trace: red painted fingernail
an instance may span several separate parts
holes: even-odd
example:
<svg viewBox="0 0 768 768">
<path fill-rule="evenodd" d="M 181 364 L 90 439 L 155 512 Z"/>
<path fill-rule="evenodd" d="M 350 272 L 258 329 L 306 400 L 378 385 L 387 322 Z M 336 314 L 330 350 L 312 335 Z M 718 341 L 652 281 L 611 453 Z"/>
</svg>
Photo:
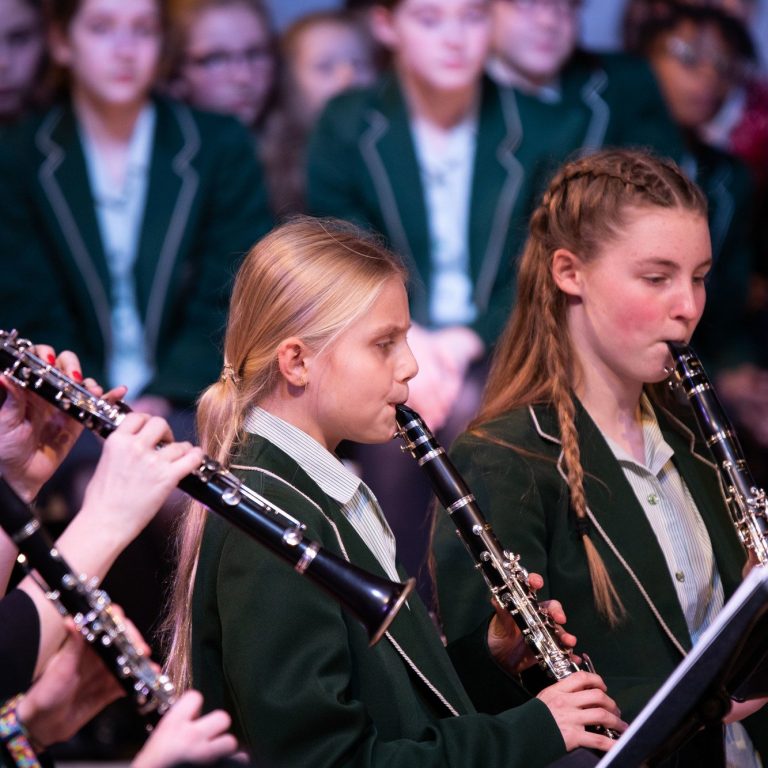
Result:
<svg viewBox="0 0 768 768">
<path fill-rule="evenodd" d="M 72 372 L 72 377 L 78 382 L 82 382 L 83 380 L 83 376 L 81 372 L 77 370 L 76 370 Z"/>
<path fill-rule="evenodd" d="M 52 354 L 48 354 L 47 359 L 47 361 L 51 364 L 55 364 L 56 359 L 54 355 Z"/>
</svg>

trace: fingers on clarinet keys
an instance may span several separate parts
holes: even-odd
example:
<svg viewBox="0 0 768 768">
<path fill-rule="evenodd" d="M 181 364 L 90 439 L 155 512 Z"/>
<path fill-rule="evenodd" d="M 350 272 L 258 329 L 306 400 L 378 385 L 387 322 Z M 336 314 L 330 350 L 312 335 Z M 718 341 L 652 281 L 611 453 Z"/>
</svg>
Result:
<svg viewBox="0 0 768 768">
<path fill-rule="evenodd" d="M 606 751 L 615 741 L 611 736 L 623 732 L 628 725 L 621 719 L 618 707 L 605 691 L 605 684 L 598 675 L 582 671 L 573 674 L 540 691 L 537 697 L 547 706 L 559 729 L 568 751 L 578 747 L 584 747 Z"/>
</svg>

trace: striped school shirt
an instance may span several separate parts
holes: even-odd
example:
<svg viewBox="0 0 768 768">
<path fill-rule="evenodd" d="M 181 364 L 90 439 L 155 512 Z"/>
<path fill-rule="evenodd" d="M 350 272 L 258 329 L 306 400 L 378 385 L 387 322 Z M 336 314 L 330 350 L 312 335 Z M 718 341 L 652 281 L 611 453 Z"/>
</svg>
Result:
<svg viewBox="0 0 768 768">
<path fill-rule="evenodd" d="M 243 425 L 247 432 L 263 437 L 292 458 L 322 490 L 326 494 L 341 504 L 341 511 L 376 558 L 389 578 L 395 581 L 400 581 L 396 566 L 396 548 L 394 535 L 376 499 L 366 484 L 349 470 L 338 458 L 302 430 L 257 406 L 247 414 Z"/>
<path fill-rule="evenodd" d="M 694 644 L 723 607 L 724 597 L 722 584 L 708 532 L 689 490 L 672 461 L 674 451 L 664 439 L 650 401 L 645 394 L 641 399 L 641 414 L 645 453 L 645 463 L 640 463 L 617 444 L 603 434 L 643 510 L 654 532 L 667 564 L 688 627 L 691 640 Z M 745 729 L 739 722 L 725 727 L 725 747 L 728 768 L 759 768 L 761 764 Z"/>
</svg>

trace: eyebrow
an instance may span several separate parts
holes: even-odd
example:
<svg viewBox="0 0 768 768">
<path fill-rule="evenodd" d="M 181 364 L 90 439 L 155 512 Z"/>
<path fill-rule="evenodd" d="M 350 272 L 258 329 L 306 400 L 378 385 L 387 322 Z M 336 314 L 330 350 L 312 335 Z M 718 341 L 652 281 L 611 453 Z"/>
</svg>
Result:
<svg viewBox="0 0 768 768">
<path fill-rule="evenodd" d="M 405 329 L 402 325 L 391 323 L 375 329 L 371 332 L 371 336 L 376 338 L 397 333 L 406 332 L 412 327 L 410 322 Z"/>
<path fill-rule="evenodd" d="M 680 270 L 681 266 L 677 261 L 669 259 L 653 257 L 649 257 L 638 262 L 638 266 L 643 267 L 657 266 L 658 267 L 665 267 L 676 271 Z M 697 269 L 704 268 L 710 268 L 713 263 L 713 258 L 709 258 L 699 263 L 695 268 Z"/>
</svg>

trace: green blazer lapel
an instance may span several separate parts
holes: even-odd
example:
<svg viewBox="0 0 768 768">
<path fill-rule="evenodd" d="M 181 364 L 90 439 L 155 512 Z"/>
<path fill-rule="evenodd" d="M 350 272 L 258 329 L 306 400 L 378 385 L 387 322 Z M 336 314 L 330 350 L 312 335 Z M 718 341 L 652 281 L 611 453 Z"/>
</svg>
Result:
<svg viewBox="0 0 768 768">
<path fill-rule="evenodd" d="M 183 240 L 199 187 L 199 175 L 192 163 L 201 148 L 200 135 L 190 110 L 182 104 L 158 99 L 155 103 L 157 112 L 145 211 L 135 267 L 137 298 L 144 321 L 148 357 L 153 360 L 169 292 L 172 288 L 174 275 L 179 266 Z"/>
<path fill-rule="evenodd" d="M 359 151 L 369 174 L 388 236 L 395 251 L 410 262 L 412 289 L 411 302 L 415 318 L 424 323 L 428 317 L 426 286 L 430 285 L 430 261 L 422 256 L 430 253 L 429 231 L 424 193 L 406 104 L 395 77 L 384 80 L 375 100 L 366 114 L 367 127 L 358 138 Z"/>
<path fill-rule="evenodd" d="M 80 274 L 71 284 L 84 287 L 84 294 L 78 298 L 83 307 L 92 307 L 95 324 L 102 336 L 107 353 L 111 344 L 111 322 L 110 279 L 83 152 L 72 111 L 69 106 L 57 106 L 48 112 L 36 132 L 35 143 L 42 155 L 38 176 L 42 193 L 49 205 L 55 222 L 55 235 L 63 240 L 63 252 L 68 268 Z"/>
<path fill-rule="evenodd" d="M 713 251 L 713 256 L 715 260 L 722 257 L 723 247 L 732 225 L 736 210 L 735 198 L 732 189 L 734 181 L 734 174 L 729 162 L 714 163 L 715 167 L 710 167 L 714 151 L 705 148 L 701 151 L 698 159 L 691 159 L 691 165 L 696 168 L 694 176 L 697 182 L 703 189 L 708 199 L 710 208 L 708 217 Z"/>
<path fill-rule="evenodd" d="M 523 139 L 523 129 L 515 92 L 511 89 L 499 89 L 489 78 L 485 78 L 482 85 L 472 189 L 469 231 L 470 265 L 475 281 L 475 302 L 481 314 L 487 310 L 495 282 L 503 259 L 512 259 L 516 255 L 507 252 L 509 231 L 513 212 L 517 207 L 526 174 L 525 169 L 515 154 Z"/>
<path fill-rule="evenodd" d="M 426 691 L 449 714 L 471 711 L 471 705 L 427 612 L 418 596 L 414 596 L 399 611 L 382 642 L 389 642 Z M 246 467 L 263 471 L 263 464 L 271 469 L 266 471 L 279 481 L 290 482 L 289 488 L 305 497 L 325 519 L 334 532 L 339 551 L 345 559 L 377 576 L 389 578 L 376 558 L 341 511 L 341 504 L 325 494 L 309 476 L 292 458 L 264 439 L 251 437 L 233 470 Z"/>
<path fill-rule="evenodd" d="M 698 449 L 695 435 L 687 426 L 667 410 L 656 408 L 658 419 L 665 439 L 674 450 L 673 460 L 688 488 L 707 528 L 722 582 L 726 601 L 742 581 L 740 566 L 746 562 L 745 550 L 741 544 L 725 505 L 725 495 L 717 474 L 717 466 L 709 455 Z M 702 471 L 702 465 L 706 466 L 710 471 Z"/>
<path fill-rule="evenodd" d="M 418 596 L 412 596 L 397 614 L 381 642 L 389 642 L 427 693 L 435 698 L 449 714 L 471 712 L 471 705 L 423 603 Z M 339 537 L 341 548 L 349 560 L 369 572 L 382 577 L 389 578 L 376 558 L 341 511 L 341 504 L 332 500 L 334 511 L 329 520 L 334 526 Z M 401 578 L 407 578 L 400 567 Z"/>
<path fill-rule="evenodd" d="M 597 150 L 603 146 L 611 117 L 611 109 L 603 94 L 608 84 L 608 74 L 602 66 L 597 65 L 597 60 L 585 55 L 576 54 L 576 58 L 569 63 L 564 70 L 562 81 L 562 103 L 569 105 L 568 109 L 559 111 L 561 119 L 567 122 L 578 122 L 583 124 L 575 131 L 569 135 L 582 137 L 579 144 L 579 154 L 584 155 Z M 577 104 L 584 105 L 582 110 L 572 108 Z"/>
<path fill-rule="evenodd" d="M 584 488 L 591 522 L 590 535 L 604 558 L 615 558 L 634 582 L 664 630 L 665 626 L 683 649 L 690 650 L 691 642 L 686 622 L 663 554 L 648 520 L 621 468 L 599 430 L 581 405 L 577 403 L 576 426 L 578 430 L 582 464 L 584 471 Z M 546 440 L 559 442 L 556 429 L 546 432 L 547 421 L 543 419 L 538 422 L 537 431 Z M 558 471 L 564 476 L 563 455 L 561 451 L 558 461 Z M 531 413 L 536 416 L 538 410 L 532 409 Z M 610 488 L 617 489 L 615 494 L 611 493 Z"/>
</svg>

